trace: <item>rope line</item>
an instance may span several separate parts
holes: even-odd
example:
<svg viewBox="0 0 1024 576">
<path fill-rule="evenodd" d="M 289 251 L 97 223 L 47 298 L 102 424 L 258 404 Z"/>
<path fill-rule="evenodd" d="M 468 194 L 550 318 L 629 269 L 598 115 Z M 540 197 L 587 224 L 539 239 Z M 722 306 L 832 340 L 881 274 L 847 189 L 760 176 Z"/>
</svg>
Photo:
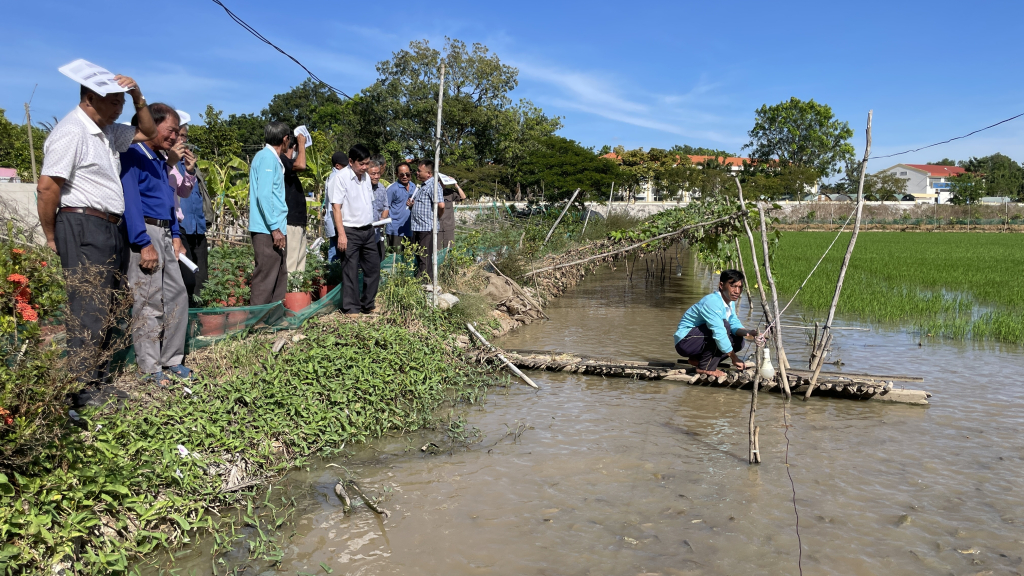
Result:
<svg viewBox="0 0 1024 576">
<path fill-rule="evenodd" d="M 787 473 L 791 484 L 792 494 L 792 502 L 796 519 L 795 530 L 798 541 L 798 569 L 800 576 L 803 576 L 802 567 L 802 541 L 799 526 L 799 514 L 796 499 L 796 490 L 789 463 L 789 457 L 790 439 L 788 435 L 789 424 L 788 423 L 788 402 L 784 402 L 783 410 L 784 412 L 784 435 L 786 439 L 785 464 Z"/>
<path fill-rule="evenodd" d="M 1024 112 L 1015 116 L 1003 120 L 982 128 L 973 131 L 965 135 L 954 137 L 944 141 L 935 143 L 918 148 L 887 155 L 875 156 L 869 157 L 869 160 L 874 159 L 883 159 L 919 151 L 944 144 L 957 140 L 966 138 L 970 136 L 1011 121 L 1024 116 Z"/>
<path fill-rule="evenodd" d="M 337 94 L 347 99 L 351 99 L 351 97 L 341 90 L 324 81 L 311 71 L 297 59 L 273 43 L 248 24 L 224 5 L 220 0 L 211 0 L 217 5 L 221 7 L 227 14 L 230 18 L 251 34 L 261 41 L 270 46 L 283 55 L 287 57 L 300 67 L 314 80 L 324 85 Z"/>
</svg>

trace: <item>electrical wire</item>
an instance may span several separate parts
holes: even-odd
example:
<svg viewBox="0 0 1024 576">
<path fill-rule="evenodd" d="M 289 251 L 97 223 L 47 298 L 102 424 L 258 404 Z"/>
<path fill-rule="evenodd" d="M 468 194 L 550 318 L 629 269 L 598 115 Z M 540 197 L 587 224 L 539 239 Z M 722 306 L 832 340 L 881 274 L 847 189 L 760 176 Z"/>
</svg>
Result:
<svg viewBox="0 0 1024 576">
<path fill-rule="evenodd" d="M 229 9 L 219 0 L 211 0 L 217 5 L 221 7 L 227 14 L 234 21 L 251 34 L 261 41 L 270 46 L 283 55 L 287 57 L 299 66 L 314 80 L 322 84 L 340 96 L 346 99 L 351 99 L 351 97 L 343 91 L 329 84 L 321 79 L 298 60 L 270 41 Z"/>
<path fill-rule="evenodd" d="M 788 460 L 789 456 L 790 440 L 788 434 L 789 425 L 788 422 L 788 402 L 784 402 L 783 411 L 784 409 L 784 433 L 786 441 L 785 463 L 787 474 L 791 483 L 792 495 L 792 502 L 796 519 L 795 530 L 798 541 L 798 569 L 800 576 L 803 576 L 802 567 L 802 541 L 799 526 L 799 513 L 797 508 L 795 483 L 791 473 L 791 468 Z"/>
<path fill-rule="evenodd" d="M 964 135 L 955 137 L 941 142 L 934 143 L 929 145 L 914 149 L 887 155 L 875 156 L 869 157 L 869 160 L 874 159 L 883 159 L 919 151 L 951 142 L 957 140 L 965 138 L 1024 116 L 1024 112 L 1017 115 L 976 130 Z"/>
</svg>

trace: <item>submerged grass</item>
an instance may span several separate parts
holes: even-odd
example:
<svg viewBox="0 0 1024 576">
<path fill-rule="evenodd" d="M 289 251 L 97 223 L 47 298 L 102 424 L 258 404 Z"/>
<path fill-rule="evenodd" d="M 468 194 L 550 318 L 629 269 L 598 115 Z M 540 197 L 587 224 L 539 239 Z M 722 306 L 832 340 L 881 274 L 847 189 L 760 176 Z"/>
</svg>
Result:
<svg viewBox="0 0 1024 576">
<path fill-rule="evenodd" d="M 844 284 L 838 308 L 840 314 L 865 320 L 906 325 L 934 335 L 962 339 L 988 339 L 1019 344 L 1024 343 L 1024 285 L 1016 280 L 1014 272 L 1024 269 L 1024 236 L 1013 234 L 921 233 L 861 233 L 859 237 Z M 835 237 L 833 232 L 787 232 L 782 235 L 772 261 L 778 288 L 784 296 L 793 294 Z M 798 297 L 801 306 L 818 317 L 824 317 L 831 303 L 839 270 L 851 234 L 845 232 Z M 748 246 L 743 243 L 747 271 L 752 271 Z"/>
</svg>

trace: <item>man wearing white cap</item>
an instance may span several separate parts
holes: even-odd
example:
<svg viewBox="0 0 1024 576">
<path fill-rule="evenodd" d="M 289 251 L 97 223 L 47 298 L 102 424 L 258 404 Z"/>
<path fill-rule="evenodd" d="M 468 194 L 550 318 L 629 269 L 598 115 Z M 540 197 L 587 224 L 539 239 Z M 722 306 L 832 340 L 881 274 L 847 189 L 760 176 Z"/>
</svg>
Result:
<svg viewBox="0 0 1024 576">
<path fill-rule="evenodd" d="M 157 130 L 140 89 L 133 79 L 104 71 L 109 81 L 102 85 L 92 80 L 90 85 L 104 92 L 95 91 L 82 80 L 79 104 L 56 125 L 44 144 L 44 161 L 37 187 L 37 207 L 42 229 L 49 247 L 58 253 L 68 280 L 66 288 L 69 308 L 66 345 L 72 372 L 86 387 L 71 399 L 74 406 L 99 405 L 114 397 L 125 399 L 128 395 L 107 385 L 115 294 L 127 265 L 127 240 L 123 217 L 125 205 L 120 175 L 119 153 L 126 151 L 133 143 L 146 141 L 156 136 Z M 125 91 L 131 96 L 139 117 L 138 127 L 118 124 L 125 102 Z"/>
</svg>

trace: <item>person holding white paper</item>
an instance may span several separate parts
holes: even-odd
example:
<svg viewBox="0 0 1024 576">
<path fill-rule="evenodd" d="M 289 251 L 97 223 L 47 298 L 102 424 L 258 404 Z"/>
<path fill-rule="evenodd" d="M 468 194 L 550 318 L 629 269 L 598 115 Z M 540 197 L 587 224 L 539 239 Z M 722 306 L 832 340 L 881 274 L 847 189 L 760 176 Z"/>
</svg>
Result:
<svg viewBox="0 0 1024 576">
<path fill-rule="evenodd" d="M 149 114 L 142 91 L 131 77 L 111 75 L 116 87 L 103 96 L 82 83 L 79 104 L 54 127 L 44 145 L 45 156 L 37 188 L 37 210 L 47 245 L 59 255 L 63 269 L 68 276 L 67 293 L 70 318 L 66 346 L 74 374 L 84 386 L 80 393 L 71 396 L 73 406 L 98 405 L 114 397 L 125 399 L 127 394 L 108 385 L 111 333 L 116 323 L 112 318 L 115 294 L 127 265 L 125 230 L 121 225 L 124 211 L 119 154 L 135 143 L 156 136 L 156 126 Z M 124 108 L 126 92 L 132 99 L 140 118 L 137 128 L 116 123 Z M 91 271 L 101 271 L 98 285 L 84 286 L 85 273 L 93 280 Z"/>
<path fill-rule="evenodd" d="M 284 180 L 287 209 L 286 227 L 287 231 L 287 273 L 305 270 L 307 246 L 306 229 L 308 219 L 305 194 L 298 173 L 307 170 L 306 151 L 306 136 L 300 132 L 295 136 L 288 136 L 286 145 L 280 157 L 284 170 Z"/>
<path fill-rule="evenodd" d="M 389 217 L 389 210 L 387 202 L 387 187 L 384 183 L 381 178 L 386 162 L 383 156 L 378 154 L 371 157 L 370 167 L 368 171 L 373 192 L 373 203 L 374 223 Z M 377 227 L 376 230 L 379 251 L 383 260 L 384 253 L 384 236 L 382 227 Z"/>
</svg>

